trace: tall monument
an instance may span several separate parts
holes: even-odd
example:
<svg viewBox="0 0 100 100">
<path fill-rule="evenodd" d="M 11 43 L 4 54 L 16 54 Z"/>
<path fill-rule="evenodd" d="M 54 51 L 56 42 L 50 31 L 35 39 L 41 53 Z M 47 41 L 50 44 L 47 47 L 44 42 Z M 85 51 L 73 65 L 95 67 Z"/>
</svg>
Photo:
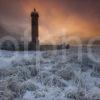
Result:
<svg viewBox="0 0 100 100">
<path fill-rule="evenodd" d="M 36 49 L 36 46 L 40 45 L 39 44 L 38 35 L 39 37 L 39 28 L 38 23 L 39 15 L 37 11 L 36 10 L 36 9 L 33 10 L 35 11 L 31 13 L 31 28 L 32 34 L 31 32 L 32 38 L 32 42 L 31 40 L 32 44 L 31 42 L 32 45 L 30 46 L 34 46 L 31 48 Z"/>
</svg>

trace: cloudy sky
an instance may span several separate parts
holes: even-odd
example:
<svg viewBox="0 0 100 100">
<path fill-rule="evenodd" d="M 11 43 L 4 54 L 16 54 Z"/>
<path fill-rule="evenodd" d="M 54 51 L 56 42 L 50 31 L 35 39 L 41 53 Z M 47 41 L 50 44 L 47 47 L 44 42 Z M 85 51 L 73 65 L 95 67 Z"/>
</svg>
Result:
<svg viewBox="0 0 100 100">
<path fill-rule="evenodd" d="M 81 40 L 85 42 L 90 39 L 94 37 L 96 37 L 100 35 L 100 0 L 0 0 L 0 36 L 1 36 L 7 32 L 16 36 L 17 34 L 20 38 L 22 35 L 22 39 L 25 37 L 25 39 L 29 39 L 30 41 L 31 31 L 31 19 L 30 14 L 35 7 L 37 9 L 40 16 L 39 21 L 39 38 L 41 43 L 52 43 L 50 42 L 56 43 L 60 43 L 62 37 L 64 37 L 64 40 L 62 41 L 66 41 L 67 38 L 71 36 L 77 36 L 81 38 Z"/>
</svg>

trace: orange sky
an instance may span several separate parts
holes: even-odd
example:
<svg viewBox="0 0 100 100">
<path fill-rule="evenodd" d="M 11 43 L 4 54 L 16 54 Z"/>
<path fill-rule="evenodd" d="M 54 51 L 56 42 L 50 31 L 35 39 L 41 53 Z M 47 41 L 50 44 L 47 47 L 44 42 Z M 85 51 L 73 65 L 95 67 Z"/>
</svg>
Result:
<svg viewBox="0 0 100 100">
<path fill-rule="evenodd" d="M 60 43 L 61 41 L 60 37 L 61 38 L 62 37 L 66 38 L 62 41 L 66 42 L 66 39 L 70 36 L 77 36 L 81 38 L 83 40 L 81 41 L 86 41 L 89 39 L 100 35 L 100 23 L 98 11 L 99 10 L 100 2 L 98 5 L 99 0 L 95 0 L 95 2 L 94 4 L 94 0 L 87 0 L 87 2 L 82 0 L 44 0 L 17 0 L 19 1 L 13 0 L 17 2 L 16 7 L 18 2 L 18 4 L 20 10 L 21 11 L 17 10 L 16 11 L 18 14 L 17 18 L 18 16 L 19 21 L 15 22 L 17 21 L 15 20 L 9 22 L 13 24 L 7 26 L 9 30 L 11 30 L 10 26 L 12 25 L 13 29 L 12 31 L 16 31 L 22 34 L 25 34 L 26 38 L 28 37 L 29 40 L 30 36 L 31 30 L 30 22 L 31 24 L 30 15 L 31 11 L 35 8 L 37 9 L 40 16 L 39 21 L 39 38 L 41 43 L 52 43 L 50 42 L 56 43 Z M 23 29 L 23 31 L 19 32 L 19 27 Z M 22 21 L 21 23 L 19 22 Z M 20 3 L 20 7 L 19 5 Z"/>
</svg>

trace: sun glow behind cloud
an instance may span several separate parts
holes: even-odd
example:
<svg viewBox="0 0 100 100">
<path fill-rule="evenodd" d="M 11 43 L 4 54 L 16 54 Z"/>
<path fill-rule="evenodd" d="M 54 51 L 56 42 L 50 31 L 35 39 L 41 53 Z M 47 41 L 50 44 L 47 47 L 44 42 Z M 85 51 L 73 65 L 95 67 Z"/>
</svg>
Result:
<svg viewBox="0 0 100 100">
<path fill-rule="evenodd" d="M 15 18 L 16 19 L 15 21 L 13 18 L 15 17 L 10 16 L 10 13 L 9 16 L 8 23 L 10 19 L 11 18 L 13 19 L 10 22 L 12 26 L 8 25 L 7 27 L 10 31 L 12 28 L 13 27 L 15 27 L 17 31 L 17 33 L 24 34 L 26 39 L 30 39 L 31 35 L 31 18 L 30 14 L 33 10 L 35 7 L 38 11 L 40 16 L 39 21 L 39 39 L 41 43 L 60 43 L 61 36 L 65 38 L 64 42 L 69 36 L 77 36 L 81 38 L 83 42 L 84 41 L 90 40 L 89 39 L 100 35 L 100 23 L 98 11 L 99 7 L 99 3 L 98 2 L 96 3 L 92 1 L 94 0 L 88 1 L 90 0 L 85 1 L 77 0 L 64 0 L 62 3 L 62 0 L 17 0 L 13 0 L 17 2 L 15 6 L 19 6 L 18 11 L 16 10 L 16 16 L 18 15 L 22 18 Z M 20 32 L 19 27 L 19 26 L 22 27 L 23 31 Z M 6 22 L 8 22 L 7 21 L 3 21 Z M 17 24 L 14 24 L 15 22 Z M 14 13 L 11 14 L 13 14 L 15 15 Z M 14 6 L 14 3 L 13 4 Z"/>
<path fill-rule="evenodd" d="M 84 41 L 85 41 L 90 38 L 98 34 L 100 30 L 98 31 L 94 25 L 91 21 L 86 19 L 74 12 L 71 12 L 69 8 L 64 9 L 57 0 L 53 1 L 47 0 L 49 1 L 43 0 L 44 1 L 40 0 L 29 0 L 31 1 L 26 0 L 26 2 L 23 2 L 23 7 L 26 14 L 27 14 L 28 16 L 35 7 L 38 11 L 40 15 L 40 21 L 39 19 L 40 25 L 40 38 L 39 36 L 41 43 L 50 43 L 51 41 L 55 43 L 59 43 L 60 41 L 59 42 L 59 37 L 61 37 L 63 33 L 67 39 L 68 36 L 74 36 L 72 35 L 78 36 Z"/>
</svg>

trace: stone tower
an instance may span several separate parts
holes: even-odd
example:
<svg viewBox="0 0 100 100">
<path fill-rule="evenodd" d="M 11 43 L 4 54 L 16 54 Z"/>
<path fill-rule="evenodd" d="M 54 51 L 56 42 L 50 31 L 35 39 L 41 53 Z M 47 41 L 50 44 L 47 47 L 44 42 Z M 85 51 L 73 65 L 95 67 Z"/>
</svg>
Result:
<svg viewBox="0 0 100 100">
<path fill-rule="evenodd" d="M 31 13 L 31 28 L 32 34 L 31 32 L 32 38 L 32 42 L 31 40 L 32 44 L 33 47 L 31 48 L 36 48 L 37 45 L 39 45 L 39 39 L 38 41 L 39 32 L 39 28 L 38 23 L 39 15 L 37 11 L 36 10 L 36 9 L 33 10 L 35 11 Z"/>
</svg>

